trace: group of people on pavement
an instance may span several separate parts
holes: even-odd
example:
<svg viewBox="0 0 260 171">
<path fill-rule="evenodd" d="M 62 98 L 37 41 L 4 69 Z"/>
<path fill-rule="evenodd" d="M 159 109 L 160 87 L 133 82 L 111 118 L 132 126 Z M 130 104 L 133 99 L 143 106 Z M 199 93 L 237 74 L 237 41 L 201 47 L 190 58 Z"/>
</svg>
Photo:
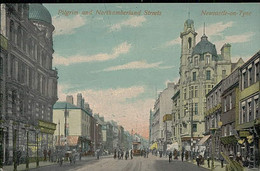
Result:
<svg viewBox="0 0 260 171">
<path fill-rule="evenodd" d="M 116 150 L 115 148 L 114 153 L 114 159 L 118 158 L 119 159 L 123 159 L 124 157 L 124 153 L 125 155 L 125 159 L 126 161 L 129 157 L 129 153 L 130 154 L 130 158 L 133 159 L 133 153 L 132 149 L 130 150 L 127 149 L 125 152 L 121 149 Z"/>
</svg>

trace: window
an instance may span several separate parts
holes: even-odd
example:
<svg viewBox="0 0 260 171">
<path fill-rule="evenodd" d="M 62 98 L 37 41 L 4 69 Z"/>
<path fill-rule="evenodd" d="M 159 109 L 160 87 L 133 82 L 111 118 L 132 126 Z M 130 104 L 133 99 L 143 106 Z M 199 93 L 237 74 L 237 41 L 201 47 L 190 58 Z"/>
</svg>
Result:
<svg viewBox="0 0 260 171">
<path fill-rule="evenodd" d="M 195 86 L 195 94 L 194 92 L 195 97 L 198 97 L 198 86 Z"/>
<path fill-rule="evenodd" d="M 206 80 L 210 80 L 211 78 L 211 71 L 206 71 Z"/>
<path fill-rule="evenodd" d="M 182 131 L 182 124 L 180 124 L 180 134 L 184 133 Z"/>
<path fill-rule="evenodd" d="M 193 90 L 194 92 L 193 86 L 191 86 L 190 93 L 190 97 L 193 98 Z"/>
<path fill-rule="evenodd" d="M 230 96 L 229 101 L 230 101 L 229 106 L 230 111 L 232 108 L 232 94 L 230 94 L 229 98 Z"/>
<path fill-rule="evenodd" d="M 195 103 L 195 115 L 198 115 L 198 103 Z"/>
<path fill-rule="evenodd" d="M 190 38 L 188 38 L 188 49 L 192 48 L 191 47 L 192 39 Z"/>
<path fill-rule="evenodd" d="M 246 110 L 245 106 L 242 106 L 242 113 L 241 124 L 245 122 L 246 122 Z"/>
<path fill-rule="evenodd" d="M 197 124 L 193 124 L 192 128 L 193 130 L 193 132 L 197 132 Z"/>
<path fill-rule="evenodd" d="M 9 29 L 10 33 L 9 33 L 11 41 L 15 42 L 13 41 L 15 41 L 14 28 L 14 23 L 11 19 L 10 24 L 10 31 Z"/>
<path fill-rule="evenodd" d="M 206 55 L 206 64 L 209 64 L 210 62 L 210 55 Z"/>
<path fill-rule="evenodd" d="M 196 72 L 193 72 L 193 81 L 196 81 Z"/>
<path fill-rule="evenodd" d="M 228 111 L 227 110 L 226 105 L 226 96 L 224 99 L 224 112 Z"/>
<path fill-rule="evenodd" d="M 4 58 L 0 57 L 0 75 L 4 74 L 3 73 L 3 59 Z"/>
<path fill-rule="evenodd" d="M 247 122 L 249 122 L 253 120 L 252 108 L 251 101 L 251 99 L 248 103 L 248 117 Z"/>
<path fill-rule="evenodd" d="M 194 65 L 197 66 L 198 64 L 198 57 L 195 57 L 194 60 Z"/>
<path fill-rule="evenodd" d="M 227 126 L 224 126 L 224 136 L 227 136 Z"/>
<path fill-rule="evenodd" d="M 22 43 L 22 31 L 20 26 L 18 26 L 18 30 L 17 41 L 18 47 L 20 47 L 21 49 Z"/>
<path fill-rule="evenodd" d="M 249 68 L 248 71 L 248 86 L 252 85 L 252 79 L 251 75 L 252 71 L 252 68 Z"/>
<path fill-rule="evenodd" d="M 254 99 L 254 119 L 259 118 L 258 109 L 259 111 L 258 102 L 258 96 L 255 96 Z"/>
<path fill-rule="evenodd" d="M 25 51 L 26 53 L 27 49 L 26 51 L 27 41 L 27 34 L 24 30 L 23 33 L 23 51 Z"/>
<path fill-rule="evenodd" d="M 222 78 L 225 78 L 226 76 L 226 70 L 222 70 Z"/>
<path fill-rule="evenodd" d="M 229 135 L 233 135 L 233 130 L 232 132 L 233 129 L 231 123 L 229 126 Z"/>
<path fill-rule="evenodd" d="M 255 81 L 256 83 L 259 79 L 259 71 L 260 73 L 259 68 L 259 62 L 256 62 L 255 65 Z"/>
<path fill-rule="evenodd" d="M 245 78 L 246 74 L 246 70 L 243 70 L 242 73 L 242 88 L 241 86 L 242 90 L 245 88 L 246 88 L 246 79 Z"/>
<path fill-rule="evenodd" d="M 184 99 L 186 99 L 186 87 L 184 90 Z"/>
</svg>

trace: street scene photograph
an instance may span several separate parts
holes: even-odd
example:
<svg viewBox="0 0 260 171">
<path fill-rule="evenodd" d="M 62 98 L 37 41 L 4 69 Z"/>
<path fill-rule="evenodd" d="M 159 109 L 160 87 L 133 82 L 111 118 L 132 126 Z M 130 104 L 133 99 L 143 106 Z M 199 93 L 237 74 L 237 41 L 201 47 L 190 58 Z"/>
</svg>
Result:
<svg viewBox="0 0 260 171">
<path fill-rule="evenodd" d="M 254 3 L 119 3 L 0 3 L 0 155 L 0 171 L 87 171 L 205 171 L 260 171 L 260 114 L 259 110 L 260 82 L 260 21 L 260 3 Z"/>
</svg>

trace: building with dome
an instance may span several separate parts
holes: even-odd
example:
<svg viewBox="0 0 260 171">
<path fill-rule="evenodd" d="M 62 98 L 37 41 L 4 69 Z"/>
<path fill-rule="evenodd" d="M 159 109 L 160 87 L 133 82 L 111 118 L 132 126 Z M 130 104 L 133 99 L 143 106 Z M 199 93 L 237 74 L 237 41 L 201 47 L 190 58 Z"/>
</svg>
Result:
<svg viewBox="0 0 260 171">
<path fill-rule="evenodd" d="M 0 57 L 4 59 L 4 81 L 1 85 L 1 98 L 3 102 L 1 116 L 1 141 L 1 158 L 4 164 L 8 164 L 16 163 L 16 156 L 19 154 L 23 158 L 34 158 L 38 156 L 38 159 L 44 155 L 42 151 L 52 149 L 53 145 L 53 134 L 57 126 L 53 122 L 53 106 L 57 100 L 57 70 L 52 68 L 53 52 L 54 54 L 52 36 L 54 29 L 51 16 L 47 9 L 41 4 L 14 4 L 8 3 L 6 4 L 1 4 L 1 36 L 6 38 L 7 49 L 4 57 Z M 18 166 L 14 164 L 14 167 Z"/>
<path fill-rule="evenodd" d="M 179 150 L 183 149 L 190 150 L 190 149 L 194 150 L 194 144 L 196 143 L 204 137 L 205 127 L 204 115 L 206 108 L 206 94 L 218 83 L 224 78 L 231 73 L 231 56 L 230 52 L 231 46 L 230 44 L 224 44 L 221 49 L 221 54 L 217 54 L 217 51 L 215 45 L 209 41 L 204 31 L 203 35 L 198 43 L 196 43 L 196 38 L 197 34 L 194 27 L 194 20 L 189 19 L 184 22 L 184 30 L 180 33 L 180 37 L 182 40 L 181 47 L 180 66 L 179 70 L 180 78 L 177 85 L 176 92 L 172 98 L 173 102 L 173 107 L 172 112 L 173 116 L 172 123 L 172 130 L 173 134 L 172 138 L 173 142 L 178 144 Z"/>
</svg>

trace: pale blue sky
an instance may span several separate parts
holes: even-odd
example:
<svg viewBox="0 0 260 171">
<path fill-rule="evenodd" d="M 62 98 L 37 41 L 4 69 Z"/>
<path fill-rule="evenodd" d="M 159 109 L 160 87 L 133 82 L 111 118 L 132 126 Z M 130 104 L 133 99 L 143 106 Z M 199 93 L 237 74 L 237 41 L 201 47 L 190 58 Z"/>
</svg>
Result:
<svg viewBox="0 0 260 171">
<path fill-rule="evenodd" d="M 206 22 L 206 34 L 211 42 L 215 44 L 218 52 L 224 43 L 231 43 L 231 54 L 234 61 L 240 57 L 247 59 L 259 51 L 260 29 L 259 19 L 260 17 L 260 8 L 259 4 L 43 4 L 50 12 L 53 18 L 53 23 L 56 29 L 53 37 L 54 43 L 54 66 L 58 68 L 59 82 L 59 94 L 60 100 L 64 100 L 65 94 L 74 94 L 77 92 L 83 92 L 83 95 L 95 112 L 97 112 L 109 119 L 114 119 L 124 126 L 129 130 L 132 128 L 144 135 L 148 134 L 148 125 L 149 109 L 152 108 L 157 90 L 163 90 L 166 86 L 166 81 L 176 81 L 179 76 L 179 66 L 181 49 L 179 35 L 183 31 L 184 23 L 188 18 L 188 11 L 190 11 L 190 18 L 194 20 L 195 28 L 198 33 L 197 42 L 199 42 L 202 32 L 203 23 Z M 96 10 L 106 11 L 108 10 L 141 11 L 141 16 L 119 15 L 100 15 L 96 14 Z M 93 11 L 91 15 L 62 15 L 58 10 L 77 11 L 80 13 L 83 11 Z M 210 12 L 236 12 L 237 14 L 232 16 L 228 15 L 219 16 L 203 15 L 202 10 Z M 144 15 L 145 10 L 154 11 L 160 11 L 162 15 L 154 16 Z M 131 126 L 128 122 L 130 118 L 135 118 L 135 126 Z M 246 16 L 239 15 L 241 11 L 251 13 Z"/>
</svg>

